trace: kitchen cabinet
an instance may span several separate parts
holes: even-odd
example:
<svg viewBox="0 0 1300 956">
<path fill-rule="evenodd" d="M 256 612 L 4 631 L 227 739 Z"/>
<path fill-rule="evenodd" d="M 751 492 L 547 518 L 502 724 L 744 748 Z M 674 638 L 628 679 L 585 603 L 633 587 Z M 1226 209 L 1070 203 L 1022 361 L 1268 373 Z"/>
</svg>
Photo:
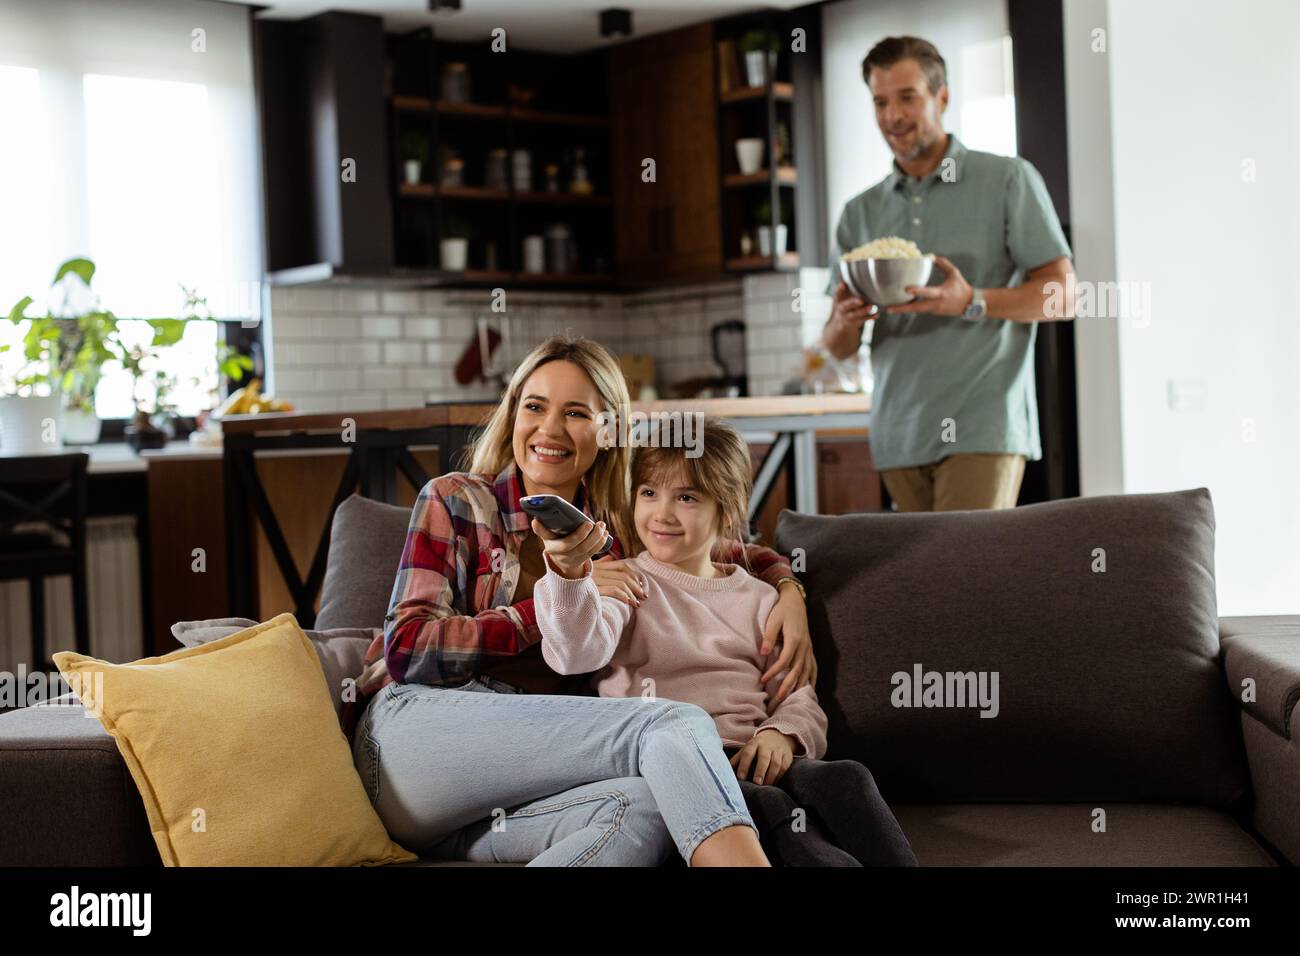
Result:
<svg viewBox="0 0 1300 956">
<path fill-rule="evenodd" d="M 722 259 L 716 125 L 717 113 L 713 89 L 715 71 L 712 26 L 704 24 L 619 45 L 611 50 L 609 70 L 611 104 L 615 261 L 621 282 L 635 285 L 650 281 L 682 281 L 719 277 Z M 643 162 L 648 158 L 655 160 L 655 181 L 642 180 Z"/>
</svg>

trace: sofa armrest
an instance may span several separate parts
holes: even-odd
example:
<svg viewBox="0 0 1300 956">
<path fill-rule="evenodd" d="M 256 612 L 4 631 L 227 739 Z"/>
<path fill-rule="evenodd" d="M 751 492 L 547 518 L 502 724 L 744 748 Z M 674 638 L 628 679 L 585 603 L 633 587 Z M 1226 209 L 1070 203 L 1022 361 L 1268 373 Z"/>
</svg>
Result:
<svg viewBox="0 0 1300 956">
<path fill-rule="evenodd" d="M 1300 865 L 1300 727 L 1300 711 L 1300 617 L 1288 616 L 1220 618 L 1220 629 L 1223 666 L 1230 691 L 1241 704 L 1243 736 L 1255 799 L 1254 824 L 1257 830 L 1294 865 Z M 1254 682 L 1251 699 L 1242 700 L 1248 681 Z"/>
<path fill-rule="evenodd" d="M 0 715 L 0 866 L 161 866 L 161 860 L 151 834 L 142 799 L 112 736 L 78 704 L 62 700 L 39 704 Z"/>
</svg>

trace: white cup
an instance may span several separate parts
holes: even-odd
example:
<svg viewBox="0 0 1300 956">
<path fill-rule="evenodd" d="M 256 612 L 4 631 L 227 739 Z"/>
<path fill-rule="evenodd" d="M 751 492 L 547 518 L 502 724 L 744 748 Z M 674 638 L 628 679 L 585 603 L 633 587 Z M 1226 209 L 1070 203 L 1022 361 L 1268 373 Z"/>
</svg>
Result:
<svg viewBox="0 0 1300 956">
<path fill-rule="evenodd" d="M 740 172 L 747 175 L 758 172 L 762 166 L 764 151 L 764 140 L 760 138 L 744 138 L 736 141 L 735 145 Z"/>
</svg>

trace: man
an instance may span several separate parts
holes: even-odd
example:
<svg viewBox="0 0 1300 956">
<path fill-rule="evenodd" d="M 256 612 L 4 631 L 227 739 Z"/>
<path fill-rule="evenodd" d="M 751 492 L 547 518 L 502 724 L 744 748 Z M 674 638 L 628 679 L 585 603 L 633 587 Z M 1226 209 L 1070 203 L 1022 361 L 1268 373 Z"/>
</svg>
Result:
<svg viewBox="0 0 1300 956">
<path fill-rule="evenodd" d="M 1073 317 L 1071 254 L 1039 173 L 1026 160 L 969 150 L 941 126 L 948 99 L 945 62 L 933 45 L 917 37 L 889 37 L 873 47 L 863 62 L 863 75 L 873 97 L 877 123 L 896 159 L 889 177 L 847 202 L 837 225 L 829 291 L 835 301 L 822 338 L 827 349 L 840 360 L 857 353 L 865 323 L 874 321 L 870 343 L 874 377 L 872 455 L 890 495 L 902 511 L 1008 508 L 1016 505 L 1026 460 L 1041 459 L 1033 363 L 1036 322 Z M 839 254 L 871 240 L 892 235 L 912 240 L 925 253 L 935 252 L 934 280 L 943 284 L 908 288 L 915 301 L 883 309 L 854 295 L 839 279 Z"/>
</svg>

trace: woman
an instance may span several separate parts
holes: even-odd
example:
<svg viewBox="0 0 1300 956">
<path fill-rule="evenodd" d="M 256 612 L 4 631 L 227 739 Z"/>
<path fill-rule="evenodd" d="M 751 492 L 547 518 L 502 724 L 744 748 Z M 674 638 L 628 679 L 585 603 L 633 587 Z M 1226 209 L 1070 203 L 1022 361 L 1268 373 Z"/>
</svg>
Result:
<svg viewBox="0 0 1300 956">
<path fill-rule="evenodd" d="M 517 500 L 526 494 L 560 494 L 616 533 L 612 553 L 594 565 L 599 592 L 636 604 L 645 594 L 634 568 L 621 560 L 629 498 L 629 449 L 598 446 L 598 413 L 625 413 L 630 402 L 618 363 L 604 348 L 589 340 L 552 337 L 532 351 L 514 371 L 507 393 L 475 443 L 470 469 L 433 480 L 421 490 L 410 523 L 382 637 L 372 643 L 358 688 L 364 710 L 354 729 L 354 758 L 373 805 L 395 841 L 427 856 L 484 861 L 529 861 L 537 865 L 655 865 L 677 850 L 689 865 L 767 865 L 735 776 L 708 713 L 693 705 L 643 698 L 603 699 L 589 695 L 584 677 L 556 675 L 543 661 L 531 595 L 534 582 L 545 573 L 542 544 Z M 779 589 L 780 596 L 766 626 L 769 648 L 779 633 L 785 648 L 764 677 L 791 668 L 781 696 L 816 676 L 801 591 L 786 562 L 772 550 L 750 545 L 742 557 L 756 575 Z M 739 562 L 737 546 L 717 560 Z"/>
</svg>

